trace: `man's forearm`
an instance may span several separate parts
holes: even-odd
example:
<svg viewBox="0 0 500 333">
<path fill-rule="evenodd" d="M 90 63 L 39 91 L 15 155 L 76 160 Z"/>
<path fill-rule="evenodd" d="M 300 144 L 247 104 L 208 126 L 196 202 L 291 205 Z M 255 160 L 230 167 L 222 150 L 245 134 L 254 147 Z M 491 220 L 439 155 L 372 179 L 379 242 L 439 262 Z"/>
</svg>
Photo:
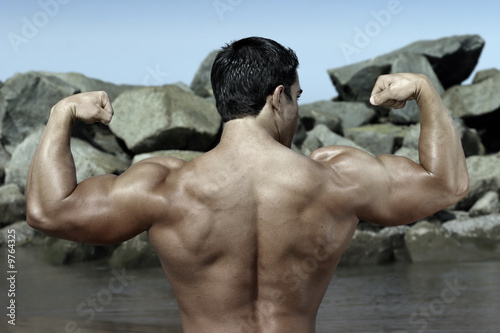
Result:
<svg viewBox="0 0 500 333">
<path fill-rule="evenodd" d="M 468 188 L 468 177 L 464 154 L 459 135 L 454 125 L 453 120 L 432 83 L 428 78 L 424 77 L 416 96 L 417 102 L 420 110 L 421 120 L 421 129 L 419 141 L 419 154 L 420 164 L 429 172 L 445 182 L 443 183 L 458 195 L 467 192 Z"/>
<path fill-rule="evenodd" d="M 26 185 L 27 215 L 28 219 L 44 221 L 48 214 L 55 212 L 55 207 L 75 189 L 76 185 L 76 173 L 74 161 L 70 149 L 70 137 L 73 124 L 73 120 L 68 106 L 64 104 L 58 104 L 52 108 L 48 123 L 43 133 L 37 149 L 33 157 Z"/>
</svg>

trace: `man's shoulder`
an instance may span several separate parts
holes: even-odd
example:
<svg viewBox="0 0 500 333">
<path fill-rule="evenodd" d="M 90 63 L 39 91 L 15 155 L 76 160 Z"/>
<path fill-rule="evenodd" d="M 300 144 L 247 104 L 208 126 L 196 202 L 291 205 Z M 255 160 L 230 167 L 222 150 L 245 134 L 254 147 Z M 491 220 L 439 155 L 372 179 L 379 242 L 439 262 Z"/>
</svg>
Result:
<svg viewBox="0 0 500 333">
<path fill-rule="evenodd" d="M 322 147 L 313 151 L 308 157 L 313 160 L 319 163 L 328 165 L 340 162 L 346 159 L 351 159 L 356 160 L 367 157 L 372 157 L 369 154 L 357 148 L 348 146 L 336 145 L 334 146 L 328 146 Z"/>
<path fill-rule="evenodd" d="M 134 164 L 134 166 L 148 166 L 146 165 L 153 166 L 163 167 L 171 170 L 179 169 L 181 168 L 187 163 L 186 161 L 176 157 L 166 156 L 153 156 L 155 157 L 150 157 L 139 161 Z"/>
<path fill-rule="evenodd" d="M 156 156 L 154 157 L 150 157 L 139 161 L 133 164 L 126 172 L 137 177 L 143 178 L 143 180 L 152 181 L 157 183 L 162 182 L 173 172 L 182 169 L 187 162 L 181 159 L 173 157 L 167 156 Z"/>
</svg>

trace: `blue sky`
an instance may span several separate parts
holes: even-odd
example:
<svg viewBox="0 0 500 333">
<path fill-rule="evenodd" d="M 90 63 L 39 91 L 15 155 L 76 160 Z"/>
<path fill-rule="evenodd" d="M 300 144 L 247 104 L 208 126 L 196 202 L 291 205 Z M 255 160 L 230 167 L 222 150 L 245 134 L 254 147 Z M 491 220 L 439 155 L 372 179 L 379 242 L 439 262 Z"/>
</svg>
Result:
<svg viewBox="0 0 500 333">
<path fill-rule="evenodd" d="M 4 81 L 15 73 L 36 70 L 63 72 L 74 71 L 95 78 L 116 83 L 157 85 L 181 81 L 189 85 L 199 65 L 209 52 L 232 40 L 254 35 L 271 38 L 295 50 L 300 60 L 299 76 L 304 93 L 301 99 L 302 103 L 332 98 L 337 94 L 327 74 L 328 69 L 347 65 L 386 53 L 415 41 L 467 34 L 478 34 L 485 39 L 486 44 L 476 69 L 500 68 L 500 18 L 500 1 L 379 0 L 359 1 L 313 0 L 309 1 L 219 0 L 128 1 L 66 0 L 3 0 L 0 4 L 0 80 Z M 345 52 L 345 45 L 355 46 L 356 33 L 370 28 L 374 29 L 363 45 L 359 44 L 355 53 Z"/>
</svg>

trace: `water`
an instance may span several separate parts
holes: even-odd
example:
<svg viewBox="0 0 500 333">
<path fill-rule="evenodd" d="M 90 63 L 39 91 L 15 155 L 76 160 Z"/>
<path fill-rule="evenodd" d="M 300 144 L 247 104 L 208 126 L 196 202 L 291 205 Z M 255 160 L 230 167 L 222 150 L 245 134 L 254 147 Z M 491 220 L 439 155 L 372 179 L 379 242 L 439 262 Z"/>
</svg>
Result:
<svg viewBox="0 0 500 333">
<path fill-rule="evenodd" d="M 396 264 L 380 266 L 350 267 L 339 267 L 328 289 L 317 317 L 317 332 L 390 332 L 395 333 L 418 332 L 500 332 L 500 262 L 485 262 L 481 263 L 421 264 Z M 7 315 L 1 315 L 0 332 L 60 333 L 113 332 L 181 332 L 179 316 L 175 299 L 161 269 L 124 270 L 112 270 L 103 262 L 93 262 L 61 267 L 50 266 L 41 261 L 41 253 L 37 248 L 25 249 L 17 248 L 16 299 L 16 326 L 7 325 Z M 8 298 L 6 294 L 7 284 L 5 278 L 0 281 L 1 292 L 0 297 L 1 308 L 6 309 Z"/>
</svg>

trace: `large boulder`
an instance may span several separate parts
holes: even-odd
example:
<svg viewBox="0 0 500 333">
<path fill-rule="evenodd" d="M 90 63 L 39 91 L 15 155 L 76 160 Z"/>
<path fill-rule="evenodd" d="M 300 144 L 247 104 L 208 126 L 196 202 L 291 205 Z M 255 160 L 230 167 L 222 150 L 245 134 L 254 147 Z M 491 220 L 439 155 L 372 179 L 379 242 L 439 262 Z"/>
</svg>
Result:
<svg viewBox="0 0 500 333">
<path fill-rule="evenodd" d="M 401 147 L 403 139 L 408 132 L 408 128 L 405 126 L 399 126 L 388 123 L 383 124 L 375 124 L 362 126 L 348 129 L 345 133 L 345 137 L 353 141 L 366 149 L 376 156 L 383 154 L 391 154 Z"/>
<path fill-rule="evenodd" d="M 76 168 L 77 180 L 79 182 L 92 176 L 103 174 L 121 174 L 130 166 L 130 162 L 116 156 L 102 152 L 90 145 L 89 143 L 77 138 L 71 138 L 71 149 L 75 163 Z M 15 184 L 24 192 L 27 177 L 31 161 L 40 140 L 44 127 L 40 127 L 15 148 L 11 159 L 6 169 L 6 183 L 11 183 Z"/>
<path fill-rule="evenodd" d="M 197 95 L 204 98 L 213 97 L 213 92 L 210 79 L 211 75 L 211 71 L 214 60 L 219 51 L 215 50 L 210 52 L 200 65 L 191 83 L 190 87 L 193 92 Z"/>
<path fill-rule="evenodd" d="M 454 116 L 459 117 L 469 117 L 483 115 L 500 109 L 500 94 L 497 93 L 500 89 L 500 70 L 493 69 L 482 72 L 478 72 L 472 84 L 466 85 L 456 85 L 447 90 L 442 96 L 443 102 L 451 111 Z"/>
<path fill-rule="evenodd" d="M 300 105 L 300 121 L 304 126 L 307 131 L 312 129 L 319 124 L 323 124 L 330 128 L 335 133 L 341 134 L 347 129 L 367 124 L 371 122 L 376 116 L 375 111 L 364 103 L 358 102 L 338 102 L 326 100 Z"/>
<path fill-rule="evenodd" d="M 498 192 L 500 188 L 500 168 L 498 167 L 500 164 L 500 153 L 481 156 L 471 156 L 466 159 L 469 175 L 469 194 L 456 205 L 456 209 L 467 210 L 477 201 L 489 191 L 494 191 Z"/>
<path fill-rule="evenodd" d="M 41 75 L 51 77 L 56 77 L 61 80 L 67 83 L 67 85 L 78 88 L 78 92 L 105 91 L 108 95 L 111 102 L 113 102 L 116 97 L 124 91 L 140 87 L 136 85 L 129 85 L 121 84 L 119 85 L 97 79 L 91 78 L 79 73 L 71 72 L 57 73 L 59 72 L 48 72 L 42 71 L 37 73 Z"/>
<path fill-rule="evenodd" d="M 463 220 L 458 219 L 442 224 L 423 221 L 416 224 L 405 234 L 405 242 L 411 258 L 415 262 L 456 262 L 473 261 L 496 260 L 500 259 L 500 215 L 497 214 L 471 218 Z"/>
<path fill-rule="evenodd" d="M 338 265 L 354 265 L 381 264 L 391 262 L 397 258 L 402 259 L 406 256 L 401 255 L 404 251 L 404 235 L 410 227 L 404 226 L 397 226 L 399 227 L 385 228 L 379 231 L 363 230 L 358 228 L 355 232 L 346 250 L 343 254 Z"/>
<path fill-rule="evenodd" d="M 4 183 L 5 175 L 5 169 L 11 157 L 9 153 L 8 153 L 0 142 L 0 184 L 2 184 Z"/>
<path fill-rule="evenodd" d="M 405 234 L 405 242 L 411 258 L 415 262 L 454 262 L 473 261 L 496 260 L 500 259 L 500 214 L 489 215 L 464 219 L 458 219 L 442 224 L 423 221 L 416 224 Z"/>
<path fill-rule="evenodd" d="M 69 85 L 78 89 L 78 92 L 105 91 L 112 103 L 118 95 L 127 90 L 141 87 L 136 85 L 116 84 L 88 77 L 79 73 L 69 72 L 65 73 L 45 72 L 38 72 L 42 75 L 56 77 Z M 95 147 L 108 153 L 118 156 L 124 157 L 127 155 L 117 141 L 116 137 L 112 134 L 108 127 L 99 123 L 89 124 L 85 124 L 81 122 L 77 122 L 74 127 L 72 132 L 72 136 L 77 137 L 90 143 Z"/>
<path fill-rule="evenodd" d="M 0 140 L 10 154 L 21 141 L 32 133 L 35 128 L 46 123 L 53 105 L 63 98 L 78 92 L 78 88 L 70 85 L 58 78 L 53 76 L 48 76 L 35 72 L 30 72 L 23 74 L 16 74 L 7 80 L 1 89 L 0 108 Z"/>
<path fill-rule="evenodd" d="M 422 221 L 415 224 L 405 235 L 405 244 L 411 259 L 414 262 L 429 262 L 434 261 L 438 262 L 447 261 L 454 261 L 456 250 L 461 244 L 449 234 L 443 230 L 440 223 L 434 222 Z"/>
<path fill-rule="evenodd" d="M 15 184 L 9 184 L 0 186 L 0 226 L 7 225 L 25 219 L 26 209 L 26 201 L 24 196 L 19 189 Z"/>
<path fill-rule="evenodd" d="M 317 149 L 325 146 L 336 145 L 340 145 L 354 147 L 362 150 L 367 151 L 366 149 L 360 146 L 351 140 L 348 139 L 331 131 L 325 124 L 320 124 L 315 126 L 312 130 L 307 132 L 307 136 L 303 143 L 301 147 L 301 151 L 303 155 L 308 155 Z"/>
<path fill-rule="evenodd" d="M 221 119 L 213 103 L 182 89 L 175 85 L 166 85 L 159 87 L 148 87 L 126 91 L 117 98 L 114 103 L 115 116 L 110 124 L 110 128 L 118 137 L 122 138 L 129 149 L 136 154 L 166 149 L 206 150 L 215 142 L 221 123 Z"/>
<path fill-rule="evenodd" d="M 497 127 L 500 122 L 500 84 L 500 71 L 495 69 L 481 72 L 478 72 L 472 84 L 468 85 L 455 86 L 447 90 L 443 96 L 443 101 L 455 116 L 463 118 L 464 122 L 467 126 L 475 129 L 481 134 L 481 138 L 488 153 L 500 151 L 500 132 Z"/>
<path fill-rule="evenodd" d="M 373 86 L 378 76 L 384 74 L 394 73 L 393 67 L 395 60 L 406 62 L 405 66 L 419 68 L 421 66 L 414 64 L 415 60 L 420 62 L 421 58 L 409 57 L 408 54 L 415 54 L 425 56 L 444 89 L 461 83 L 473 72 L 485 43 L 479 35 L 465 35 L 461 36 L 455 36 L 434 40 L 418 41 L 395 51 L 375 58 L 343 67 L 327 70 L 341 100 L 366 102 L 369 98 Z"/>
<path fill-rule="evenodd" d="M 485 153 L 485 149 L 481 139 L 477 131 L 468 127 L 464 124 L 463 120 L 459 118 L 454 118 L 454 124 L 457 129 L 460 136 L 463 149 L 466 157 L 474 155 L 482 155 Z M 402 145 L 405 148 L 418 149 L 419 140 L 420 134 L 420 124 L 416 124 L 410 126 L 403 140 Z"/>
<path fill-rule="evenodd" d="M 489 191 L 476 202 L 474 204 L 469 211 L 469 215 L 472 217 L 492 214 L 496 214 L 500 212 L 500 203 L 499 196 L 498 192 L 494 191 Z"/>
</svg>

